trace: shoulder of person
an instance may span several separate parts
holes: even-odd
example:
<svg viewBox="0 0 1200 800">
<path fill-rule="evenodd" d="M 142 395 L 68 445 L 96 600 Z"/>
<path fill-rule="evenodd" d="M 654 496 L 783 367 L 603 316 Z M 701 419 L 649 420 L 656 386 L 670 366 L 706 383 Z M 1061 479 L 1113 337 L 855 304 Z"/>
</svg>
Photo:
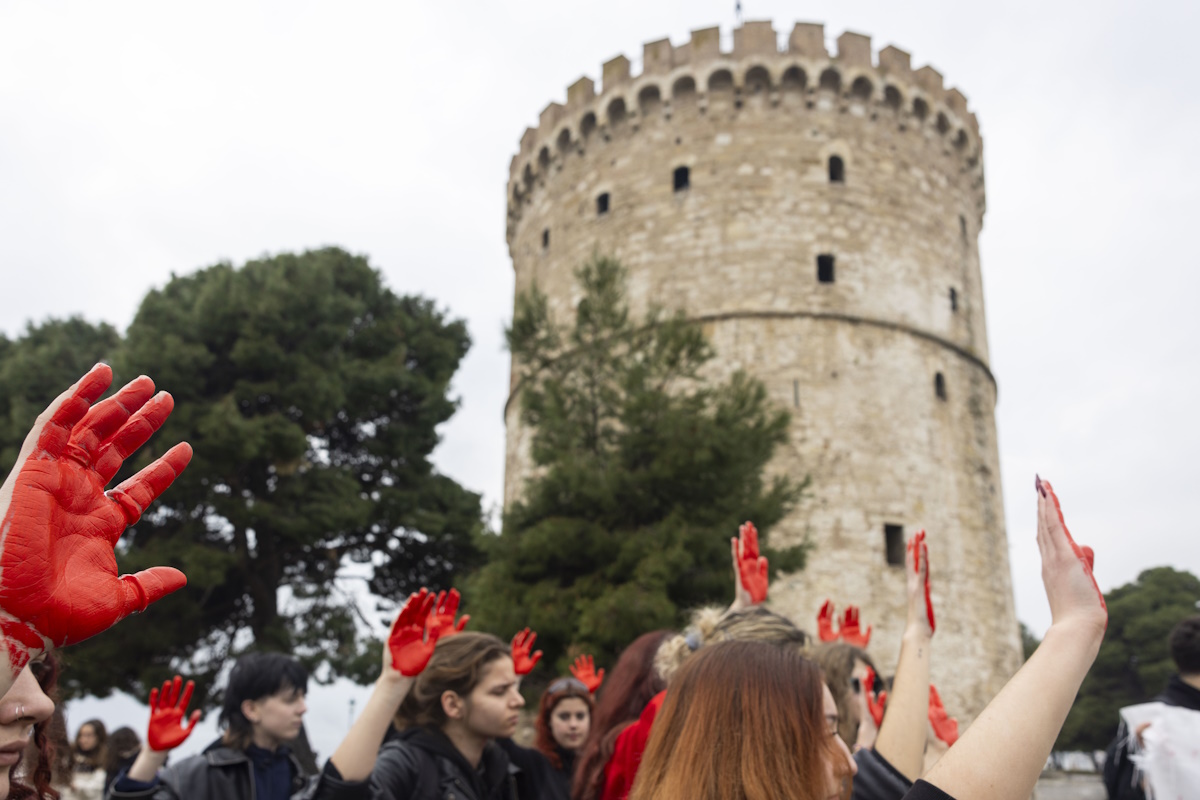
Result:
<svg viewBox="0 0 1200 800">
<path fill-rule="evenodd" d="M 379 751 L 376 763 L 369 780 L 372 787 L 371 797 L 376 798 L 407 797 L 416 787 L 422 773 L 431 773 L 436 777 L 441 771 L 438 757 L 400 738 L 392 738 L 385 742 Z"/>
</svg>

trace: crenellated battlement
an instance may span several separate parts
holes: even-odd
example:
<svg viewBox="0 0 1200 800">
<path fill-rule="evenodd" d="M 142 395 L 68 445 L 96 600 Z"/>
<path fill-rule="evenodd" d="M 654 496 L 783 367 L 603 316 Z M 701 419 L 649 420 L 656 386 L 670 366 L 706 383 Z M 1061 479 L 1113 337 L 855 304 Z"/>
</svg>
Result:
<svg viewBox="0 0 1200 800">
<path fill-rule="evenodd" d="M 551 102 L 540 114 L 537 128 L 527 128 L 511 162 L 508 195 L 510 221 L 554 162 L 582 149 L 593 135 L 607 136 L 614 127 L 627 124 L 636 127 L 641 119 L 657 114 L 669 119 L 676 104 L 694 102 L 703 114 L 715 92 L 733 93 L 733 108 L 741 109 L 743 96 L 766 91 L 769 104 L 776 106 L 788 95 L 799 95 L 813 113 L 871 109 L 872 115 L 892 114 L 904 129 L 945 141 L 945 153 L 961 157 L 963 170 L 981 169 L 982 143 L 976 116 L 968 110 L 966 97 L 957 88 L 946 89 L 941 73 L 929 65 L 913 70 L 909 53 L 891 45 L 874 54 L 869 36 L 848 31 L 838 37 L 836 55 L 827 51 L 823 24 L 797 22 L 782 49 L 771 21 L 749 21 L 733 31 L 732 49 L 722 51 L 719 27 L 694 30 L 688 42 L 675 46 L 666 38 L 644 44 L 640 74 L 633 75 L 631 61 L 622 54 L 602 64 L 600 90 L 586 75 L 567 87 L 565 103 Z"/>
</svg>

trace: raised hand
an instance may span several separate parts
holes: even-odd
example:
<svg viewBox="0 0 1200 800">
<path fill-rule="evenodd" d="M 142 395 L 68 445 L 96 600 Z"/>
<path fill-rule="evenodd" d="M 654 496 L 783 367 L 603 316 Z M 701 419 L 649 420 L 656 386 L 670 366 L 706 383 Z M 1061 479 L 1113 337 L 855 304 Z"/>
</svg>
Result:
<svg viewBox="0 0 1200 800">
<path fill-rule="evenodd" d="M 589 655 L 578 656 L 570 669 L 572 675 L 586 686 L 589 692 L 594 694 L 604 681 L 605 669 L 600 669 L 598 673 L 595 669 L 593 656 Z"/>
<path fill-rule="evenodd" d="M 863 687 L 868 710 L 877 728 L 882 725 L 888 694 L 886 690 L 881 690 L 877 697 L 874 691 L 876 676 L 873 670 L 868 667 L 866 676 L 863 681 Z"/>
<path fill-rule="evenodd" d="M 1058 499 L 1048 481 L 1035 478 L 1035 486 L 1038 492 L 1038 530 L 1037 539 L 1042 559 L 1042 575 L 1054 624 L 1071 620 L 1095 623 L 1107 628 L 1107 611 L 1106 604 L 1093 575 L 1094 554 L 1090 547 L 1077 545 L 1066 527 Z"/>
<path fill-rule="evenodd" d="M 452 587 L 448 593 L 444 591 L 438 593 L 436 600 L 430 613 L 428 626 L 435 639 L 450 636 L 463 631 L 471 615 L 463 615 L 456 624 L 455 619 L 460 599 L 460 593 Z"/>
<path fill-rule="evenodd" d="M 7 640 L 10 665 L 15 675 L 31 657 L 48 648 L 78 642 L 107 629 L 121 619 L 187 584 L 185 576 L 174 568 L 156 567 L 131 575 L 118 575 L 114 547 L 121 535 L 187 466 L 193 451 L 183 442 L 108 493 L 103 489 L 129 457 L 162 425 L 174 406 L 169 393 L 155 393 L 154 382 L 142 375 L 106 401 L 95 403 L 112 382 L 111 368 L 97 365 L 58 398 L 38 418 L 0 492 L 0 628 Z"/>
<path fill-rule="evenodd" d="M 927 635 L 932 635 L 936 629 L 935 616 L 930 594 L 928 551 L 925 530 L 919 530 L 907 543 L 906 567 L 909 616 L 908 625 L 917 624 L 923 626 L 925 619 L 928 623 Z"/>
<path fill-rule="evenodd" d="M 513 637 L 511 645 L 514 665 L 514 672 L 518 675 L 525 675 L 530 673 L 543 654 L 541 650 L 529 654 L 538 635 L 527 627 Z"/>
<path fill-rule="evenodd" d="M 422 672 L 433 654 L 439 633 L 432 625 L 432 613 L 436 597 L 423 587 L 419 592 L 411 594 L 393 622 L 384 656 L 384 675 L 398 671 L 402 676 L 413 677 Z"/>
<path fill-rule="evenodd" d="M 750 605 L 758 604 L 765 601 L 768 591 L 768 559 L 760 555 L 757 530 L 752 522 L 748 521 L 739 527 L 739 536 L 730 540 L 739 579 L 740 589 L 748 595 Z"/>
<path fill-rule="evenodd" d="M 851 605 L 846 609 L 839 635 L 845 643 L 864 649 L 868 646 L 872 629 L 869 625 L 864 632 L 860 629 L 859 607 Z"/>
<path fill-rule="evenodd" d="M 935 686 L 930 684 L 929 711 L 929 721 L 937 737 L 948 746 L 952 746 L 958 738 L 958 724 L 956 719 L 948 716 Z"/>
<path fill-rule="evenodd" d="M 182 677 L 177 674 L 173 681 L 165 681 L 160 692 L 157 688 L 151 690 L 149 701 L 151 713 L 147 737 L 149 748 L 155 751 L 166 751 L 176 748 L 188 738 L 201 716 L 201 710 L 194 710 L 184 725 L 188 705 L 194 691 L 194 682 L 189 680 L 181 693 Z"/>
<path fill-rule="evenodd" d="M 823 642 L 832 642 L 838 639 L 839 635 L 834 626 L 835 618 L 835 614 L 834 607 L 831 601 L 827 599 L 820 609 L 817 619 L 818 623 L 818 637 Z"/>
</svg>

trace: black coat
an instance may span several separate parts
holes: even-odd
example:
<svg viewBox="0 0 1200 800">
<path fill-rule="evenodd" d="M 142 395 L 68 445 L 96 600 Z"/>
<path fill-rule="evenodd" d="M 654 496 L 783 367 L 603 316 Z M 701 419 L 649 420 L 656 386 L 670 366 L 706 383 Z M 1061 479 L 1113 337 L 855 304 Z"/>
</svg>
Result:
<svg viewBox="0 0 1200 800">
<path fill-rule="evenodd" d="M 531 753 L 540 758 L 548 771 L 549 765 L 539 753 L 507 743 L 505 749 L 493 742 L 484 748 L 479 769 L 473 768 L 444 734 L 434 729 L 414 728 L 399 733 L 391 732 L 380 749 L 376 765 L 367 781 L 345 781 L 331 763 L 327 763 L 314 793 L 306 796 L 318 800 L 540 800 L 545 796 L 544 775 L 539 773 L 536 761 L 524 758 Z M 515 747 L 522 763 L 514 763 L 505 750 Z"/>
<path fill-rule="evenodd" d="M 227 747 L 218 739 L 198 755 L 184 759 L 163 769 L 160 773 L 157 785 L 147 790 L 135 792 L 119 792 L 111 787 L 106 795 L 107 800 L 137 799 L 142 800 L 256 800 L 253 766 L 245 751 Z M 292 770 L 292 793 L 296 794 L 306 787 L 300 764 L 289 754 Z"/>
</svg>

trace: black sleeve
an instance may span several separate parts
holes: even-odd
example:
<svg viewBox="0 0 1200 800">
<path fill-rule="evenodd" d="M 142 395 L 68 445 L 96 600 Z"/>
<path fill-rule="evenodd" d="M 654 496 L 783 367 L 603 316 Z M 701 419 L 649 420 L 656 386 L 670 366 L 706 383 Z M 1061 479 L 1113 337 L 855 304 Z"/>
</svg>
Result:
<svg viewBox="0 0 1200 800">
<path fill-rule="evenodd" d="M 900 800 L 914 785 L 891 764 L 873 749 L 862 749 L 853 755 L 859 771 L 853 780 L 852 800 Z"/>
<path fill-rule="evenodd" d="M 370 794 L 370 789 L 367 781 L 346 781 L 331 761 L 327 761 L 322 771 L 315 781 L 310 781 L 300 793 L 294 796 L 293 800 L 369 800 Z"/>
<path fill-rule="evenodd" d="M 394 740 L 385 742 L 379 753 L 376 765 L 368 780 L 370 800 L 410 800 L 417 787 L 421 766 L 416 759 L 428 757 L 402 740 Z M 436 775 L 436 767 L 431 765 L 431 771 Z"/>
<path fill-rule="evenodd" d="M 904 800 L 956 800 L 953 797 L 932 784 L 927 783 L 922 780 L 918 780 L 907 794 L 903 795 Z"/>
<path fill-rule="evenodd" d="M 1107 750 L 1103 773 L 1104 783 L 1109 800 L 1145 800 L 1145 796 L 1139 784 L 1135 783 L 1135 766 L 1129 756 L 1128 746 L 1129 742 L 1128 730 L 1122 722 L 1116 737 Z"/>
</svg>

